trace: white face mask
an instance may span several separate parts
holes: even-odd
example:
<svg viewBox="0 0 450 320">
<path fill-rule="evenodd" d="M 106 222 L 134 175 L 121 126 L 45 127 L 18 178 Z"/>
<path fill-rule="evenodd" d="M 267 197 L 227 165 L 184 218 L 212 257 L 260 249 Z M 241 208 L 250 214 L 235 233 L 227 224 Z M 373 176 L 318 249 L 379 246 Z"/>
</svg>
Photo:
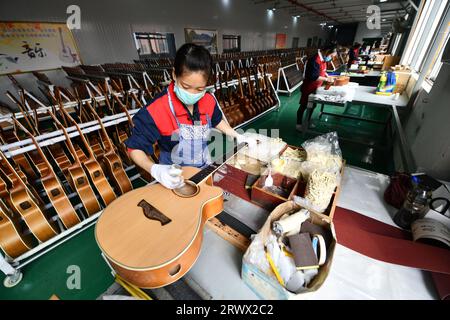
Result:
<svg viewBox="0 0 450 320">
<path fill-rule="evenodd" d="M 199 101 L 206 94 L 206 90 L 203 91 L 196 94 L 193 94 L 180 87 L 177 83 L 175 83 L 174 90 L 174 91 L 178 98 L 183 104 L 188 105 L 193 105 Z"/>
</svg>

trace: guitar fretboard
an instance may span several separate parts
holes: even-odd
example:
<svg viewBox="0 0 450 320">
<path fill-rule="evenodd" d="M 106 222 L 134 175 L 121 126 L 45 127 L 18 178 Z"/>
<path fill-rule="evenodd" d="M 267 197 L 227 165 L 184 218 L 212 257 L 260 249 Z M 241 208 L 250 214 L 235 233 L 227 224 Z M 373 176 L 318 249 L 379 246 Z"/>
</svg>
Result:
<svg viewBox="0 0 450 320">
<path fill-rule="evenodd" d="M 233 150 L 216 159 L 216 161 L 208 166 L 189 179 L 191 181 L 197 184 L 201 183 L 202 181 L 208 177 L 218 169 L 229 159 L 233 156 L 241 149 L 246 145 L 243 143 L 235 146 Z"/>
</svg>

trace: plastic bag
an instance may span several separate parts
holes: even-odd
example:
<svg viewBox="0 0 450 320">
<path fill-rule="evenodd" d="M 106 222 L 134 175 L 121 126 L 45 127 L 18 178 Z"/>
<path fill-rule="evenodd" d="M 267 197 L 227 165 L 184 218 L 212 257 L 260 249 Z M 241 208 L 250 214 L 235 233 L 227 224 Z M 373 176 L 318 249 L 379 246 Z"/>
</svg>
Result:
<svg viewBox="0 0 450 320">
<path fill-rule="evenodd" d="M 342 157 L 341 150 L 339 144 L 339 140 L 337 132 L 331 132 L 326 134 L 304 142 L 301 146 L 307 151 L 307 160 L 310 161 L 311 159 L 324 154 L 329 155 L 336 155 Z"/>
<path fill-rule="evenodd" d="M 307 161 L 302 164 L 302 173 L 303 179 L 307 181 L 307 184 L 304 198 L 296 197 L 295 201 L 303 206 L 316 212 L 323 213 L 328 207 L 336 187 L 340 182 L 340 174 L 343 164 L 341 151 L 338 140 L 338 136 L 336 132 L 332 132 L 307 141 L 301 146 L 307 151 Z"/>
</svg>

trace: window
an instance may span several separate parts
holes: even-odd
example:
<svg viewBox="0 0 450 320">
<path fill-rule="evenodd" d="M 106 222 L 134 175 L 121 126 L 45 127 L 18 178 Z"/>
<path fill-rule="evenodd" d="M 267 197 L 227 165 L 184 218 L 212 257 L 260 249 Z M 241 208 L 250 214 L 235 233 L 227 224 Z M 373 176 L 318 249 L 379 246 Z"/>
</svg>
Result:
<svg viewBox="0 0 450 320">
<path fill-rule="evenodd" d="M 423 67 L 423 63 L 427 53 L 430 49 L 430 45 L 434 37 L 442 16 L 445 10 L 448 0 L 443 0 L 441 1 L 424 1 L 424 4 L 417 19 L 412 35 L 409 40 L 408 45 L 402 60 L 402 64 L 410 65 L 415 72 L 420 72 Z"/>
<path fill-rule="evenodd" d="M 400 34 L 396 34 L 394 40 L 393 46 L 392 48 L 392 52 L 391 52 L 393 56 L 396 56 L 397 54 L 397 50 L 401 39 L 403 35 L 402 33 L 398 33 Z"/>
<path fill-rule="evenodd" d="M 166 35 L 157 33 L 151 33 L 136 32 L 134 35 L 137 48 L 140 56 L 145 55 L 160 55 L 169 54 L 169 46 Z"/>
<path fill-rule="evenodd" d="M 432 23 L 431 28 L 426 34 L 425 40 L 421 51 L 415 63 L 415 67 L 418 71 L 422 68 L 422 64 L 426 53 L 429 51 L 432 40 L 435 36 L 436 30 L 440 22 L 443 13 L 446 6 L 447 0 L 443 1 L 442 1 L 440 5 L 437 9 L 437 13 L 432 15 L 433 19 L 431 19 Z"/>
<path fill-rule="evenodd" d="M 439 45 L 438 49 L 436 51 L 430 66 L 427 72 L 427 75 L 425 79 L 424 86 L 430 89 L 437 77 L 442 66 L 442 60 L 443 54 L 448 43 L 450 36 L 450 22 L 445 31 L 442 35 Z"/>
<path fill-rule="evenodd" d="M 223 52 L 227 53 L 228 52 L 240 52 L 241 50 L 241 37 L 236 35 L 223 35 Z"/>
</svg>

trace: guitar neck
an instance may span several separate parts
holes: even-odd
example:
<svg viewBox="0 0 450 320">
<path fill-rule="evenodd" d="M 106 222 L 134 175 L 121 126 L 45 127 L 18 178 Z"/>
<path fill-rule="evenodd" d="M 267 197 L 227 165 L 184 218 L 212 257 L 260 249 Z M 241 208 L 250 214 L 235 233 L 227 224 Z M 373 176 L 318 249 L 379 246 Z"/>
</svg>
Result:
<svg viewBox="0 0 450 320">
<path fill-rule="evenodd" d="M 235 146 L 233 150 L 220 157 L 213 163 L 209 165 L 205 168 L 189 179 L 191 181 L 195 183 L 195 184 L 199 184 L 211 175 L 221 167 L 226 161 L 232 157 L 241 149 L 246 145 L 243 143 Z"/>
</svg>

